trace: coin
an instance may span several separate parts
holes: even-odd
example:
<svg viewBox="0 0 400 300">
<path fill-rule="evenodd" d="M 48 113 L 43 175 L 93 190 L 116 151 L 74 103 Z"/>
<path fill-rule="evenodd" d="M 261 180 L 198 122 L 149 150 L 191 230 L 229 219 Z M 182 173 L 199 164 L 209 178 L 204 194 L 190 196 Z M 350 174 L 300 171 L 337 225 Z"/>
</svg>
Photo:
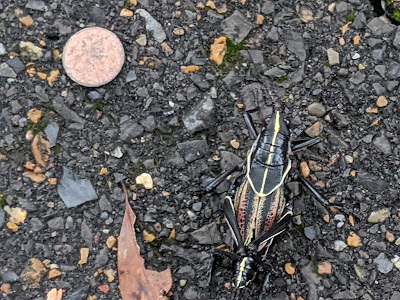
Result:
<svg viewBox="0 0 400 300">
<path fill-rule="evenodd" d="M 63 62 L 63 66 L 68 76 L 74 81 L 82 86 L 91 87 L 97 87 L 109 83 L 118 75 L 122 68 L 125 58 L 123 46 L 121 42 L 117 36 L 109 30 L 99 27 L 91 27 L 79 31 L 71 36 L 64 47 L 62 58 Z"/>
</svg>

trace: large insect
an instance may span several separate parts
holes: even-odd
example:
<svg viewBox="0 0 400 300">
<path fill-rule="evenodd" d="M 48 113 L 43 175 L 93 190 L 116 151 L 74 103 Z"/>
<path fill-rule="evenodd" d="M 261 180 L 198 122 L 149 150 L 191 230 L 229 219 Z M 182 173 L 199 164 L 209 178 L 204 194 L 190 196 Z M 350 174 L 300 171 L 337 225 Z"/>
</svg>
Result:
<svg viewBox="0 0 400 300">
<path fill-rule="evenodd" d="M 285 231 L 292 218 L 292 211 L 286 208 L 284 193 L 284 182 L 291 168 L 291 161 L 289 155 L 293 152 L 320 142 L 320 138 L 313 138 L 306 141 L 290 141 L 290 133 L 281 113 L 277 111 L 258 135 L 250 115 L 245 112 L 244 119 L 249 129 L 251 136 L 256 139 L 247 155 L 245 162 L 224 173 L 207 186 L 205 190 L 210 191 L 224 181 L 228 176 L 237 171 L 241 171 L 241 175 L 236 178 L 226 196 L 223 204 L 224 214 L 233 236 L 236 244 L 236 253 L 215 250 L 217 254 L 226 255 L 236 261 L 233 282 L 233 299 L 241 299 L 243 290 L 253 281 L 263 264 L 263 259 L 275 237 Z M 300 180 L 323 205 L 329 205 L 328 201 L 304 178 L 299 177 Z M 265 292 L 268 280 L 267 274 L 262 287 Z M 261 294 L 259 299 L 264 299 Z"/>
</svg>

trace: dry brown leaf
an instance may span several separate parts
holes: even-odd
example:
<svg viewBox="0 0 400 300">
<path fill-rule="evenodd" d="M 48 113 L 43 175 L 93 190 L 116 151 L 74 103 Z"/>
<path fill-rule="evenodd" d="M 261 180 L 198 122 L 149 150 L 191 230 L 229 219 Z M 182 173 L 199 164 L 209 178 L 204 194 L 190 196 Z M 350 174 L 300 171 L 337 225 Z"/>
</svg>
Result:
<svg viewBox="0 0 400 300">
<path fill-rule="evenodd" d="M 58 289 L 54 288 L 48 292 L 47 296 L 47 300 L 60 300 L 62 299 L 62 295 L 63 293 L 62 289 Z"/>
<path fill-rule="evenodd" d="M 361 240 L 361 239 L 356 233 L 352 232 L 351 232 L 347 239 L 347 244 L 352 247 L 360 247 L 362 245 Z"/>
<path fill-rule="evenodd" d="M 221 37 L 217 38 L 211 46 L 210 49 L 211 53 L 210 54 L 210 60 L 214 62 L 218 65 L 221 65 L 222 63 L 227 50 L 226 39 L 225 35 Z"/>
<path fill-rule="evenodd" d="M 348 30 L 351 23 L 352 22 L 349 22 L 345 24 L 341 29 L 342 35 L 344 35 L 347 31 Z"/>
<path fill-rule="evenodd" d="M 318 274 L 323 275 L 328 275 L 332 274 L 332 266 L 330 262 L 328 261 L 323 261 L 318 263 L 318 271 L 317 269 Z"/>
<path fill-rule="evenodd" d="M 126 197 L 125 198 L 125 213 L 119 238 L 118 255 L 118 274 L 120 291 L 123 299 L 126 300 L 135 300 L 139 299 L 144 300 L 150 300 L 163 299 L 164 294 L 168 292 L 172 286 L 172 277 L 170 269 L 159 272 L 145 269 L 144 264 L 144 260 L 140 254 L 140 249 L 136 241 L 136 238 L 134 226 L 136 217 L 129 203 L 127 190 L 125 184 L 123 185 Z"/>
<path fill-rule="evenodd" d="M 199 69 L 200 71 L 200 67 L 195 65 L 191 65 L 189 66 L 183 67 L 183 73 L 187 74 L 198 71 Z"/>
<path fill-rule="evenodd" d="M 285 266 L 285 271 L 288 273 L 286 274 L 293 275 L 295 274 L 295 267 L 289 262 L 290 263 L 286 263 Z"/>
<path fill-rule="evenodd" d="M 27 114 L 28 118 L 35 124 L 37 124 L 39 122 L 43 115 L 43 113 L 42 111 L 38 109 L 33 108 L 29 110 Z"/>
<path fill-rule="evenodd" d="M 169 236 L 169 239 L 175 239 L 176 235 L 176 230 L 174 229 L 173 228 Z"/>
<path fill-rule="evenodd" d="M 28 178 L 34 182 L 39 183 L 41 183 L 46 180 L 46 176 L 44 174 L 40 174 L 30 171 L 26 171 L 21 175 Z"/>
<path fill-rule="evenodd" d="M 81 248 L 80 251 L 80 255 L 81 257 L 78 263 L 80 265 L 86 264 L 87 262 L 88 257 L 89 253 L 89 248 Z"/>
<path fill-rule="evenodd" d="M 28 27 L 32 25 L 33 25 L 34 21 L 31 16 L 27 15 L 28 16 L 21 17 L 20 16 L 19 21 L 24 25 Z"/>
<path fill-rule="evenodd" d="M 42 277 L 46 272 L 46 268 L 40 260 L 36 258 L 32 258 L 27 265 L 23 271 L 20 276 L 21 280 L 27 284 L 30 288 L 39 288 L 39 284 Z"/>
<path fill-rule="evenodd" d="M 60 74 L 60 71 L 58 70 L 52 70 L 48 76 L 47 79 L 49 86 L 53 87 L 55 81 L 56 81 Z"/>
<path fill-rule="evenodd" d="M 51 154 L 50 145 L 49 141 L 43 138 L 41 132 L 34 137 L 32 144 L 32 151 L 35 158 L 36 162 L 46 168 L 46 164 L 49 159 L 49 155 Z"/>
<path fill-rule="evenodd" d="M 51 279 L 58 277 L 62 275 L 62 272 L 60 270 L 56 269 L 52 269 L 52 271 L 51 269 L 48 275 L 48 278 Z"/>
</svg>

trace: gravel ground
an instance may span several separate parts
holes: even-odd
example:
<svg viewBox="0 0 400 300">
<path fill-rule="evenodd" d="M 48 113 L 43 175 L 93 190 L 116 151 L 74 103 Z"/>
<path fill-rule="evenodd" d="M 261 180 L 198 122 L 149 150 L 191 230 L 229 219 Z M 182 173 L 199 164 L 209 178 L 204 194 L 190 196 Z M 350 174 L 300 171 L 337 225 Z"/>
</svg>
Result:
<svg viewBox="0 0 400 300">
<path fill-rule="evenodd" d="M 224 183 L 211 193 L 204 192 L 205 184 L 245 158 L 252 141 L 241 116 L 243 109 L 261 108 L 252 116 L 259 127 L 277 109 L 283 111 L 295 137 L 305 130 L 309 136 L 321 136 L 323 143 L 295 155 L 295 167 L 305 161 L 311 170 L 311 179 L 325 196 L 360 214 L 361 218 L 353 223 L 346 214 L 329 212 L 314 201 L 293 176 L 289 177 L 287 198 L 296 215 L 292 228 L 276 241 L 267 259 L 271 274 L 270 299 L 400 299 L 399 253 L 400 237 L 399 179 L 400 173 L 399 118 L 400 28 L 374 13 L 368 1 L 352 0 L 338 2 L 318 1 L 216 1 L 216 7 L 209 3 L 163 0 L 113 1 L 96 0 L 78 1 L 2 0 L 0 4 L 0 210 L 0 282 L 3 299 L 45 299 L 52 288 L 64 289 L 64 299 L 120 299 L 117 279 L 110 276 L 117 268 L 116 245 L 109 248 L 105 241 L 118 236 L 124 211 L 124 197 L 119 181 L 134 185 L 136 176 L 146 171 L 154 179 L 154 187 L 148 190 L 139 185 L 131 186 L 131 204 L 137 215 L 138 238 L 148 267 L 160 270 L 171 267 L 174 283 L 170 299 L 210 299 L 207 280 L 211 250 L 222 244 L 233 244 L 221 211 L 221 200 L 230 183 Z M 104 27 L 116 33 L 124 45 L 126 61 L 119 77 L 101 88 L 85 88 L 71 81 L 64 72 L 60 56 L 67 39 L 80 29 L 95 25 Z M 38 184 L 25 176 L 25 163 L 34 161 L 29 132 L 43 132 L 52 145 L 49 164 L 43 172 L 47 179 Z M 70 179 L 73 187 L 77 183 L 72 174 L 89 181 L 82 181 L 84 196 L 96 199 L 77 206 L 64 203 L 54 182 Z M 218 67 L 208 59 L 210 46 L 220 35 L 227 35 L 239 45 L 231 45 L 229 62 Z M 222 262 L 216 273 L 219 282 L 218 299 L 230 297 L 226 285 L 231 275 L 229 263 Z M 27 115 L 32 108 L 42 111 L 43 116 L 35 125 Z M 140 241 L 144 229 L 155 234 L 156 240 L 150 244 Z M 81 247 L 90 249 L 88 263 L 79 265 Z M 20 216 L 27 214 L 23 224 L 9 223 L 10 213 Z M 199 70 L 185 75 L 182 66 L 199 65 Z M 291 263 L 295 270 L 293 277 L 285 271 L 285 263 Z M 258 299 L 256 283 L 248 299 Z M 121 16 L 124 7 L 133 12 L 131 16 Z M 52 72 L 55 80 L 43 79 Z M 101 168 L 107 168 L 108 174 L 100 175 Z"/>
</svg>

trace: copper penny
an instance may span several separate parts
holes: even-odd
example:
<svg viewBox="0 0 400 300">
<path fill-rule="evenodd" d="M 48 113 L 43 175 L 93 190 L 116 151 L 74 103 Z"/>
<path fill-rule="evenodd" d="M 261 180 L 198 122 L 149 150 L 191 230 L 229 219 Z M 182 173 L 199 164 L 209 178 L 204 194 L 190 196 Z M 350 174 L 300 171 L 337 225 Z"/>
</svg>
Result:
<svg viewBox="0 0 400 300">
<path fill-rule="evenodd" d="M 63 52 L 63 66 L 68 76 L 74 81 L 82 86 L 91 87 L 97 87 L 109 83 L 118 75 L 122 68 L 125 57 L 123 46 L 121 42 L 117 36 L 109 30 L 99 27 L 91 27 L 79 31 L 69 38 L 65 46 Z"/>
</svg>

